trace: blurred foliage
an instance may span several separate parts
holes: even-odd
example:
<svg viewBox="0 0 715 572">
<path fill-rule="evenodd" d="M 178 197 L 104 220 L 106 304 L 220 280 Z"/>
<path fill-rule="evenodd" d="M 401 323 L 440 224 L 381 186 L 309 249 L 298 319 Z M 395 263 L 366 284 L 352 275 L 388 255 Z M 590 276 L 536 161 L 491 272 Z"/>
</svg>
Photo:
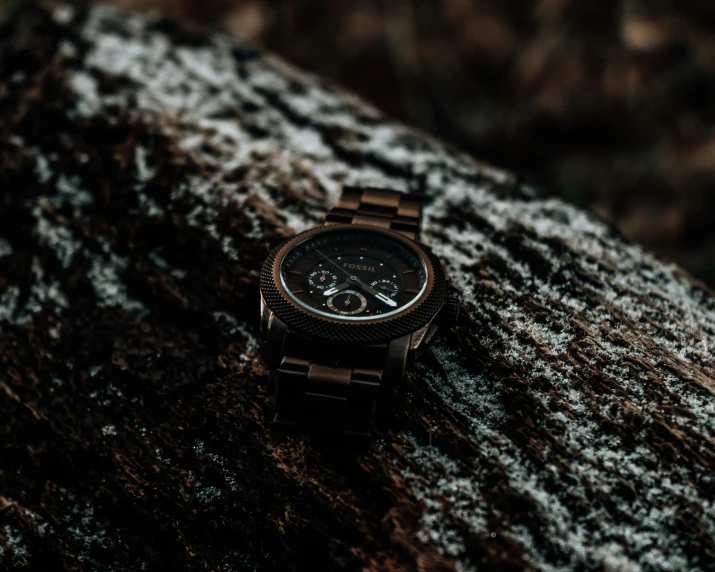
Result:
<svg viewBox="0 0 715 572">
<path fill-rule="evenodd" d="M 19 0 L 0 0 L 0 16 L 1 16 L 5 13 L 10 11 L 15 5 L 19 3 Z"/>
<path fill-rule="evenodd" d="M 335 80 L 360 93 L 392 115 L 460 145 L 478 157 L 521 172 L 566 198 L 614 220 L 627 236 L 682 264 L 697 276 L 715 283 L 715 3 L 704 0 L 655 1 L 619 0 L 361 0 L 113 0 L 116 5 L 199 22 L 264 45 L 302 67 Z"/>
</svg>

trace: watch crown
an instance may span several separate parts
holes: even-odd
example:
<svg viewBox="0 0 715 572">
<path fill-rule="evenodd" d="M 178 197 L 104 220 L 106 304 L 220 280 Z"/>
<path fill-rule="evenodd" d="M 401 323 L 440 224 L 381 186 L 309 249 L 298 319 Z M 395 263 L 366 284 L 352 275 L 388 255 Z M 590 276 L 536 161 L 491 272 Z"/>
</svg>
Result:
<svg viewBox="0 0 715 572">
<path fill-rule="evenodd" d="M 447 326 L 453 326 L 458 320 L 461 309 L 459 298 L 456 294 L 449 294 L 440 312 L 440 323 Z"/>
</svg>

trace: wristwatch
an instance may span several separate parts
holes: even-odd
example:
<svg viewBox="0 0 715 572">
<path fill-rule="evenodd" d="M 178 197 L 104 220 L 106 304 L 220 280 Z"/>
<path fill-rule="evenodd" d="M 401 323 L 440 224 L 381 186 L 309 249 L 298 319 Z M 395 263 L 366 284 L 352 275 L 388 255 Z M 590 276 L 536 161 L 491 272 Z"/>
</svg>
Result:
<svg viewBox="0 0 715 572">
<path fill-rule="evenodd" d="M 439 260 L 419 239 L 422 210 L 422 198 L 393 190 L 367 187 L 344 187 L 339 203 L 326 216 L 325 225 L 300 233 L 277 247 L 263 265 L 260 282 L 262 331 L 266 341 L 265 357 L 269 366 L 275 369 L 275 426 L 369 436 L 379 397 L 389 386 L 402 381 L 408 358 L 428 343 L 439 324 L 455 323 L 460 305 L 448 292 L 447 280 Z"/>
</svg>

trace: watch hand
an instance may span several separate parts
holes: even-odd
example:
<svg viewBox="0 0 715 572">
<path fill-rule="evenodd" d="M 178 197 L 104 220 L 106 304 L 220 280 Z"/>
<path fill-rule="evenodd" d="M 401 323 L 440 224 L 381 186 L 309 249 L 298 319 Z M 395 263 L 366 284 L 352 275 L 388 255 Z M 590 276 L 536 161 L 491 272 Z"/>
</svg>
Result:
<svg viewBox="0 0 715 572">
<path fill-rule="evenodd" d="M 318 250 L 316 248 L 315 252 L 316 252 L 325 259 L 332 264 L 342 272 L 348 276 L 351 276 L 351 274 L 345 270 L 331 259 Z"/>
<path fill-rule="evenodd" d="M 396 307 L 397 303 L 393 300 L 366 284 L 356 277 L 351 277 L 355 284 L 365 291 L 389 306 Z"/>
<path fill-rule="evenodd" d="M 330 296 L 338 292 L 348 288 L 350 287 L 350 284 L 347 282 L 344 283 L 324 291 L 324 296 Z"/>
<path fill-rule="evenodd" d="M 317 249 L 315 251 L 342 272 L 350 277 L 350 281 L 361 287 L 365 291 L 389 306 L 393 307 L 398 306 L 396 302 L 383 294 L 378 292 L 374 289 L 363 282 L 356 276 L 352 275 Z M 324 295 L 329 295 L 328 292 L 333 293 L 336 291 L 340 291 L 334 289 L 324 292 Z"/>
<path fill-rule="evenodd" d="M 381 293 L 378 293 L 376 296 L 377 298 L 386 304 L 392 307 L 396 307 L 397 303 L 393 300 Z"/>
</svg>

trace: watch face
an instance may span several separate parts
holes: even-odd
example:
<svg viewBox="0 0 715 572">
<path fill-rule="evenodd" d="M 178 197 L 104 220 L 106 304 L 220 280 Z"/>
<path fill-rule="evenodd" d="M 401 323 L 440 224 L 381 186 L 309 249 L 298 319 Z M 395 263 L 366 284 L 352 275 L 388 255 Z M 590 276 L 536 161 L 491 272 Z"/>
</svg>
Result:
<svg viewBox="0 0 715 572">
<path fill-rule="evenodd" d="M 334 230 L 327 226 L 324 232 L 313 234 L 287 251 L 280 265 L 280 277 L 284 288 L 293 299 L 305 308 L 321 315 L 348 321 L 362 321 L 378 319 L 398 313 L 412 306 L 425 290 L 427 281 L 426 266 L 420 254 L 405 243 L 379 230 L 338 228 Z"/>
</svg>

